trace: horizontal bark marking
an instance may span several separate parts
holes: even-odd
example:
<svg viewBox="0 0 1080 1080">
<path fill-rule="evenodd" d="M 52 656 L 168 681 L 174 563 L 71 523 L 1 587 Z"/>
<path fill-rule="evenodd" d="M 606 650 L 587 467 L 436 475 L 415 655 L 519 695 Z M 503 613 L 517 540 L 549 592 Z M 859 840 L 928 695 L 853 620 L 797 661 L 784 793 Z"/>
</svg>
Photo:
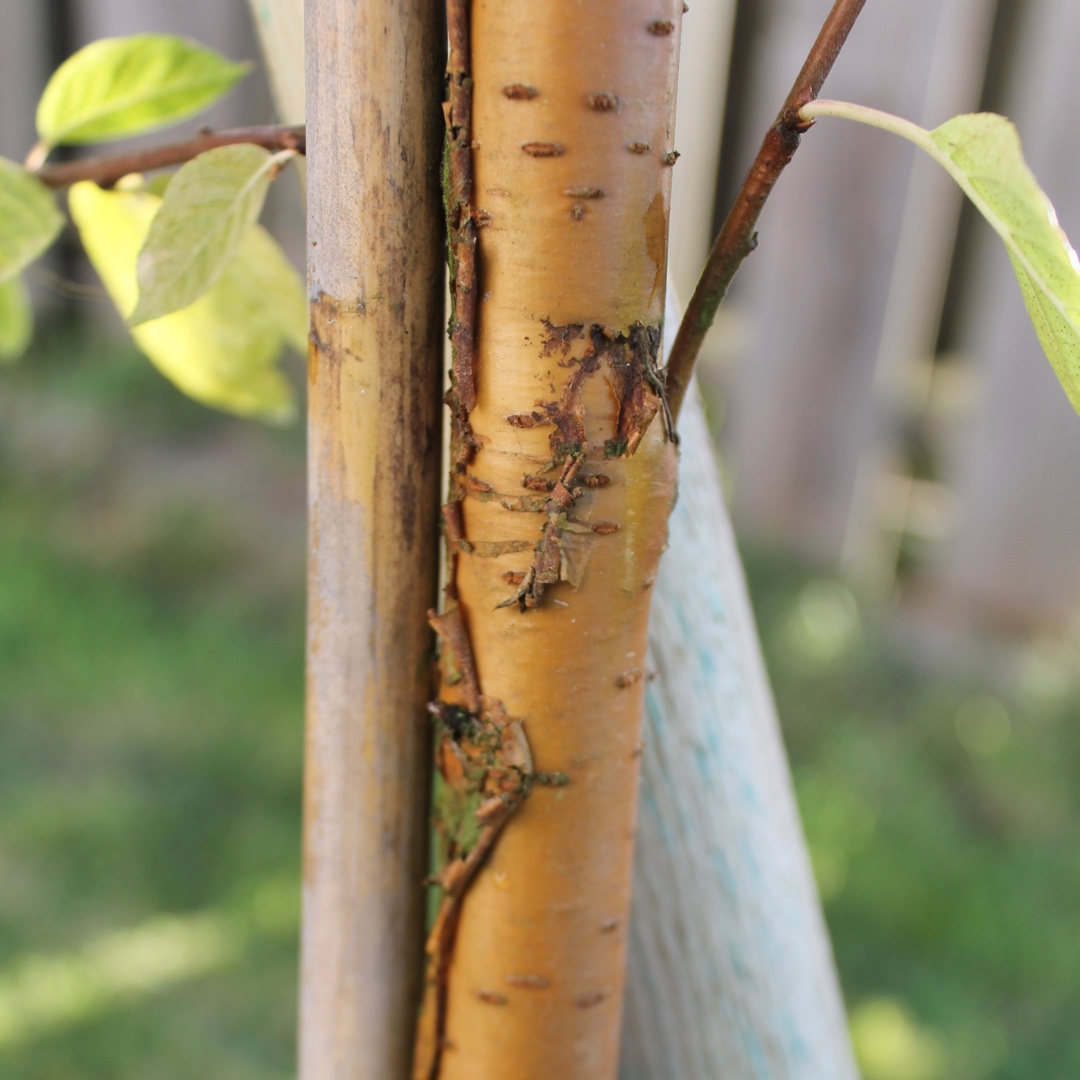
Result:
<svg viewBox="0 0 1080 1080">
<path fill-rule="evenodd" d="M 549 158 L 561 156 L 565 152 L 565 148 L 560 143 L 534 141 L 522 144 L 521 149 L 527 154 L 533 157 L 540 158 Z"/>
<path fill-rule="evenodd" d="M 589 108 L 595 111 L 602 112 L 609 112 L 618 111 L 620 105 L 620 101 L 617 95 L 613 93 L 604 91 L 590 93 L 586 97 L 586 103 Z"/>
<path fill-rule="evenodd" d="M 517 83 L 505 85 L 502 91 L 505 97 L 511 100 L 532 100 L 539 96 L 540 92 L 538 88 L 527 84 Z"/>
</svg>

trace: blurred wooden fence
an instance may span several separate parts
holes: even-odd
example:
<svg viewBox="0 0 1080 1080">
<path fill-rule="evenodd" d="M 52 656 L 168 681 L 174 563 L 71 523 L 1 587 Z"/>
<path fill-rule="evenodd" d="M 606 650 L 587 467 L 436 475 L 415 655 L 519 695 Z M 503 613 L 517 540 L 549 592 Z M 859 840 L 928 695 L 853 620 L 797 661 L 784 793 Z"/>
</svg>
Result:
<svg viewBox="0 0 1080 1080">
<path fill-rule="evenodd" d="M 49 74 L 70 52 L 97 38 L 141 32 L 163 32 L 183 35 L 214 46 L 234 58 L 256 60 L 258 51 L 250 16 L 243 0 L 45 0 L 31 3 L 26 0 L 0 0 L 0 155 L 21 160 L 33 142 L 33 120 L 35 104 Z M 271 121 L 272 107 L 261 73 L 244 81 L 224 103 L 188 126 L 194 128 L 206 123 L 217 125 Z"/>
<path fill-rule="evenodd" d="M 744 535 L 789 550 L 826 567 L 842 567 L 884 593 L 901 581 L 909 598 L 962 627 L 990 624 L 1025 633 L 1060 627 L 1074 615 L 1080 590 L 1080 421 L 1056 386 L 1028 323 L 1007 259 L 989 230 L 967 216 L 957 193 L 941 172 L 892 136 L 835 121 L 823 121 L 805 142 L 760 222 L 761 245 L 740 276 L 709 346 L 716 362 L 709 381 L 720 390 L 721 440 L 737 526 Z M 1018 121 L 1029 161 L 1056 204 L 1066 230 L 1080 236 L 1080 142 L 1071 107 L 1080 84 L 1071 48 L 1080 38 L 1080 5 L 1073 0 L 876 0 L 868 5 L 825 90 L 830 97 L 847 97 L 933 125 L 956 113 L 990 106 Z M 710 238 L 710 223 L 690 220 L 680 206 L 699 205 L 716 163 L 693 162 L 697 129 L 719 122 L 726 94 L 729 105 L 717 186 L 732 193 L 830 4 L 827 0 L 693 0 L 685 28 L 719 42 L 715 66 L 682 73 L 678 138 L 685 157 L 676 174 L 672 261 L 673 281 L 684 299 Z M 32 108 L 49 70 L 74 48 L 103 35 L 158 29 L 197 37 L 236 58 L 258 55 L 244 0 L 0 0 L 0 155 L 20 158 L 32 142 Z M 272 112 L 262 75 L 249 81 L 208 119 L 215 124 L 264 121 Z M 299 252 L 299 216 L 280 193 L 272 223 Z"/>
<path fill-rule="evenodd" d="M 783 547 L 824 566 L 842 566 L 884 591 L 900 580 L 910 602 L 957 626 L 1027 634 L 1059 628 L 1074 615 L 1080 585 L 1080 423 L 1043 358 L 1001 244 L 979 220 L 969 220 L 958 193 L 937 167 L 891 136 L 838 121 L 822 121 L 805 142 L 762 218 L 759 249 L 737 280 L 716 350 L 725 356 L 723 448 L 731 479 L 734 518 L 743 534 Z M 933 126 L 955 113 L 991 107 L 1018 122 L 1029 161 L 1072 235 L 1080 240 L 1080 133 L 1070 111 L 1080 80 L 1074 54 L 1080 35 L 1080 6 L 1073 0 L 876 0 L 867 6 L 826 87 L 826 96 L 860 101 Z M 722 191 L 737 182 L 828 5 L 824 0 L 742 0 L 735 48 L 743 75 L 729 90 L 729 107 L 740 110 L 737 135 L 726 142 Z"/>
</svg>

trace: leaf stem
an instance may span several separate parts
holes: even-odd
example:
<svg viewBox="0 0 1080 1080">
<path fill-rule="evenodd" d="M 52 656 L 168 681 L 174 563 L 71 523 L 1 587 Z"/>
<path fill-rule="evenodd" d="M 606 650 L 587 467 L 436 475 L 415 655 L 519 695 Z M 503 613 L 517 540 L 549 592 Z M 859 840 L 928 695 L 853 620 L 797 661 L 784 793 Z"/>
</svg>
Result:
<svg viewBox="0 0 1080 1080">
<path fill-rule="evenodd" d="M 288 151 L 303 155 L 306 149 L 305 126 L 267 125 L 217 131 L 204 131 L 189 139 L 144 150 L 115 155 L 89 157 L 74 161 L 51 164 L 45 163 L 30 171 L 49 188 L 62 189 L 84 180 L 91 180 L 103 187 L 110 187 L 124 176 L 183 164 L 204 152 L 222 146 L 251 143 L 272 151 Z"/>
<path fill-rule="evenodd" d="M 812 123 L 822 116 L 848 119 L 898 135 L 913 143 L 944 164 L 945 157 L 932 141 L 928 130 L 906 119 L 869 107 L 846 102 L 823 99 L 810 102 L 799 110 L 800 120 Z"/>
<path fill-rule="evenodd" d="M 49 153 L 49 146 L 40 140 L 33 145 L 24 162 L 24 168 L 35 173 L 39 170 L 44 163 Z"/>
<path fill-rule="evenodd" d="M 800 118 L 811 123 L 823 116 L 852 120 L 902 137 L 926 153 L 948 173 L 1005 243 L 1012 246 L 1012 232 L 1001 217 L 972 183 L 970 178 L 949 153 L 935 141 L 931 131 L 903 118 L 869 107 L 847 102 L 828 100 L 818 100 L 804 106 L 799 113 Z M 1017 250 L 1013 255 L 1022 262 L 1028 272 L 1041 281 L 1040 276 L 1023 253 Z"/>
<path fill-rule="evenodd" d="M 817 96 L 866 0 L 836 0 L 777 118 L 767 134 L 715 242 L 687 308 L 668 359 L 666 382 L 667 395 L 673 417 L 677 416 L 706 333 L 711 326 L 718 307 L 742 261 L 756 248 L 756 222 L 780 174 L 795 154 L 802 134 L 811 124 L 799 116 L 799 110 Z"/>
</svg>

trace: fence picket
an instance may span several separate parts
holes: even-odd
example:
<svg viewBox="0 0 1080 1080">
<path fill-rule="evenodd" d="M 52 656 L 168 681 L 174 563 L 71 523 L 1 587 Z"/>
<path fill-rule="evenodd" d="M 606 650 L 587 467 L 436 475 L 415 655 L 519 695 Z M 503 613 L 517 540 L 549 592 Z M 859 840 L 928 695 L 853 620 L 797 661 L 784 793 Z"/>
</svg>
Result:
<svg viewBox="0 0 1080 1080">
<path fill-rule="evenodd" d="M 732 416 L 725 442 L 735 476 L 733 514 L 742 530 L 827 564 L 838 564 L 844 549 L 861 462 L 880 435 L 880 405 L 875 402 L 876 372 L 899 345 L 882 337 L 891 294 L 922 307 L 906 314 L 920 327 L 934 323 L 942 291 L 913 288 L 932 268 L 927 260 L 948 258 L 949 228 L 930 236 L 928 223 L 911 222 L 907 194 L 928 184 L 922 172 L 913 175 L 911 149 L 872 131 L 825 124 L 806 140 L 761 220 L 762 246 L 736 283 L 733 299 L 748 316 L 752 337 L 734 377 Z M 971 0 L 911 0 L 903 4 L 868 5 L 826 87 L 827 96 L 857 100 L 909 117 L 923 117 L 954 100 L 970 98 L 985 58 L 987 32 L 970 33 Z M 768 63 L 746 95 L 761 112 L 782 100 L 781 72 L 794 70 L 821 17 L 818 7 L 789 2 L 769 4 L 770 19 L 759 46 Z M 933 77 L 945 56 L 964 77 Z M 899 248 L 906 217 L 920 237 Z M 757 138 L 769 119 L 766 111 L 748 130 Z"/>
</svg>

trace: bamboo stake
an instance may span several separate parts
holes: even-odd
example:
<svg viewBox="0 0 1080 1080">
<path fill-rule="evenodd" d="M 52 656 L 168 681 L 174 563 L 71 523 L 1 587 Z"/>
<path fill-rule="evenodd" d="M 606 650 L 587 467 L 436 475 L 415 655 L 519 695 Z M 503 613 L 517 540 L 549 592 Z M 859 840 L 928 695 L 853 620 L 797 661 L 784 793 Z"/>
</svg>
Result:
<svg viewBox="0 0 1080 1080">
<path fill-rule="evenodd" d="M 309 357 L 309 565 L 308 688 L 300 1058 L 302 1080 L 396 1080 L 407 1075 L 419 985 L 425 858 L 430 639 L 425 614 L 435 595 L 441 366 L 442 216 L 438 183 L 442 43 L 437 5 L 419 0 L 308 0 L 306 9 L 308 150 L 308 240 L 312 327 Z"/>
</svg>

